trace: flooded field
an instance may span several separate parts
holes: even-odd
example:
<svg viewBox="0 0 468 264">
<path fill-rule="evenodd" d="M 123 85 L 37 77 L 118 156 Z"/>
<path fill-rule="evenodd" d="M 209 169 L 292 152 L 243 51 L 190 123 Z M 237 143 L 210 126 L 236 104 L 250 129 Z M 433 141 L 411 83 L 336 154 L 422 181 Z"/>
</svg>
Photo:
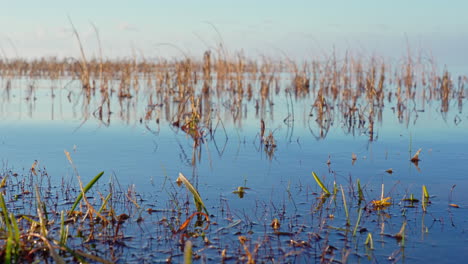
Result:
<svg viewBox="0 0 468 264">
<path fill-rule="evenodd" d="M 300 62 L 270 59 L 250 60 L 240 54 L 229 56 L 222 50 L 205 53 L 200 60 L 185 57 L 179 60 L 61 60 L 53 59 L 0 61 L 0 157 L 3 164 L 1 174 L 1 258 L 15 262 L 53 261 L 57 263 L 71 261 L 111 263 L 358 263 L 406 262 L 411 263 L 462 261 L 467 257 L 468 202 L 468 114 L 465 108 L 468 80 L 462 73 L 456 75 L 428 60 L 407 56 L 389 63 L 377 57 L 362 58 L 350 56 Z"/>
</svg>

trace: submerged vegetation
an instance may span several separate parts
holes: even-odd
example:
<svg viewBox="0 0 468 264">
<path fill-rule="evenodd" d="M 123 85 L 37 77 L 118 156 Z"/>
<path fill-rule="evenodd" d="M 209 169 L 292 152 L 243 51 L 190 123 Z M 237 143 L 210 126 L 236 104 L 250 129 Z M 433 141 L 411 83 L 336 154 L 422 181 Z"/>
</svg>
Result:
<svg viewBox="0 0 468 264">
<path fill-rule="evenodd" d="M 410 187 L 393 188 L 385 193 L 384 183 L 376 190 L 372 184 L 361 184 L 360 179 L 337 177 L 330 156 L 328 162 L 328 174 L 308 174 L 310 181 L 287 187 L 279 196 L 287 198 L 255 200 L 243 211 L 231 210 L 230 200 L 221 194 L 219 201 L 208 200 L 200 193 L 196 169 L 201 160 L 202 147 L 211 141 L 216 145 L 216 140 L 230 137 L 225 124 L 241 127 L 250 109 L 255 111 L 256 137 L 253 144 L 273 162 L 280 145 L 272 123 L 275 104 L 283 106 L 280 118 L 288 128 L 302 122 L 316 140 L 325 139 L 334 124 L 350 135 L 365 134 L 369 143 L 378 139 L 378 124 L 382 122 L 384 107 L 391 104 L 391 112 L 398 122 L 408 125 L 416 120 L 429 104 L 435 104 L 445 121 L 450 108 L 456 107 L 460 113 L 467 93 L 467 76 L 460 76 L 454 79 L 447 70 L 439 71 L 434 61 L 408 55 L 395 64 L 378 57 L 362 58 L 347 53 L 341 60 L 333 54 L 324 58 L 298 62 L 287 58 L 276 60 L 264 57 L 258 60 L 247 59 L 242 53 L 230 54 L 221 45 L 216 49 L 206 51 L 201 58 L 161 59 L 135 58 L 115 60 L 86 59 L 83 49 L 81 60 L 48 58 L 36 60 L 0 58 L 0 84 L 3 90 L 3 103 L 16 99 L 12 95 L 16 86 L 27 84 L 26 100 L 33 108 L 41 81 L 51 82 L 52 104 L 56 93 L 65 91 L 68 102 L 80 108 L 82 123 L 92 118 L 108 127 L 113 119 L 140 123 L 157 136 L 163 124 L 187 136 L 193 151 L 189 164 L 193 170 L 192 177 L 170 175 L 160 191 L 166 198 L 137 192 L 135 186 L 122 187 L 115 176 L 106 179 L 102 171 L 84 185 L 68 151 L 64 153 L 73 170 L 73 178 L 63 178 L 59 184 L 54 184 L 45 168 L 39 168 L 36 161 L 28 172 L 18 173 L 7 170 L 1 174 L 0 195 L 0 258 L 6 263 L 31 262 L 50 262 L 151 263 L 155 262 L 278 263 L 335 263 L 388 260 L 395 262 L 404 258 L 407 245 L 416 234 L 425 236 L 430 229 L 428 222 L 441 223 L 440 211 L 431 212 L 432 200 L 442 200 L 431 196 L 425 184 L 416 186 L 421 193 L 410 193 Z M 247 187 L 246 181 L 233 192 L 240 199 L 247 199 L 250 192 L 255 192 L 255 186 Z M 421 148 L 412 156 L 410 143 L 410 156 L 405 161 L 419 169 Z M 447 210 L 461 207 L 452 202 L 453 185 Z M 358 164 L 360 156 L 351 153 L 352 165 Z M 458 125 L 462 119 L 456 114 L 453 122 Z M 298 113 L 295 103 L 304 106 Z M 388 176 L 394 173 L 393 169 L 386 169 Z"/>
<path fill-rule="evenodd" d="M 165 205 L 135 192 L 130 186 L 128 190 L 123 190 L 115 179 L 110 179 L 109 184 L 98 184 L 98 180 L 104 176 L 102 172 L 97 175 L 83 188 L 81 182 L 73 184 L 71 179 L 62 179 L 62 186 L 52 186 L 46 169 L 38 169 L 36 174 L 19 175 L 8 171 L 2 173 L 4 185 L 0 194 L 1 221 L 0 230 L 3 241 L 0 245 L 0 257 L 7 263 L 49 261 L 57 263 L 74 262 L 112 263 L 117 262 L 162 262 L 183 261 L 187 264 L 198 260 L 220 262 L 265 263 L 302 262 L 343 263 L 350 259 L 354 262 L 359 259 L 377 261 L 383 252 L 393 262 L 405 257 L 408 224 L 412 226 L 411 237 L 416 235 L 415 225 L 420 225 L 421 235 L 426 235 L 429 229 L 428 224 L 440 221 L 436 212 L 430 212 L 431 198 L 426 187 L 422 187 L 422 202 L 420 207 L 412 206 L 420 201 L 395 190 L 385 194 L 383 184 L 381 197 L 373 197 L 371 189 L 361 187 L 359 181 L 346 187 L 334 182 L 333 192 L 327 192 L 327 188 L 316 174 L 312 173 L 323 194 L 311 193 L 312 186 L 299 186 L 293 199 L 308 201 L 299 205 L 284 200 L 278 204 L 260 200 L 249 209 L 253 212 L 242 215 L 231 211 L 228 200 L 206 204 L 197 190 L 183 174 L 173 181 L 186 186 L 186 193 L 172 184 L 164 189 L 170 197 Z M 211 208 L 209 214 L 206 205 Z"/>
</svg>

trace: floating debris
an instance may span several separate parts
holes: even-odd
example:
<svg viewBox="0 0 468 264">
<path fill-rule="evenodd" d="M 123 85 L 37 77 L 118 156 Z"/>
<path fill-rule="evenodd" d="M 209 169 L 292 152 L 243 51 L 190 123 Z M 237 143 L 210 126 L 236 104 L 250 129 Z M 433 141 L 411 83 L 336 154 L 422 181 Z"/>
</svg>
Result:
<svg viewBox="0 0 468 264">
<path fill-rule="evenodd" d="M 386 208 L 392 204 L 392 203 L 388 201 L 392 198 L 391 197 L 387 197 L 380 200 L 375 200 L 371 201 L 371 202 L 373 206 L 374 210 L 382 210 Z"/>
<path fill-rule="evenodd" d="M 280 222 L 277 218 L 274 218 L 271 223 L 271 226 L 276 233 L 279 229 L 281 225 Z"/>
<path fill-rule="evenodd" d="M 243 198 L 245 194 L 245 190 L 248 189 L 249 189 L 251 188 L 240 186 L 234 191 L 232 192 L 237 195 L 238 195 L 238 197 L 242 199 Z"/>
<path fill-rule="evenodd" d="M 417 164 L 420 160 L 419 157 L 420 153 L 422 149 L 420 148 L 410 160 L 412 162 Z"/>
</svg>

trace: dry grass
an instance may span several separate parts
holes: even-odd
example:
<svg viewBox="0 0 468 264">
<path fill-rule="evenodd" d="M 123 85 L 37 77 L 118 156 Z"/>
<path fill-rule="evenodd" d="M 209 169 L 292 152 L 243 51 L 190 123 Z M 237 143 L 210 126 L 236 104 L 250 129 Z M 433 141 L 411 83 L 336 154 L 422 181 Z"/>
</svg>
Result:
<svg viewBox="0 0 468 264">
<path fill-rule="evenodd" d="M 433 60 L 414 59 L 409 53 L 396 65 L 376 56 L 368 58 L 355 57 L 348 53 L 342 58 L 336 58 L 335 54 L 322 60 L 314 59 L 300 63 L 290 59 L 280 60 L 264 57 L 259 60 L 248 59 L 242 53 L 230 54 L 220 44 L 218 49 L 206 51 L 200 59 L 188 57 L 170 60 L 162 59 L 133 58 L 110 60 L 103 57 L 88 59 L 81 48 L 81 60 L 50 58 L 28 60 L 16 58 L 0 60 L 0 77 L 8 96 L 14 79 L 23 78 L 31 80 L 76 80 L 82 84 L 85 106 L 99 90 L 100 103 L 96 108 L 86 110 L 107 125 L 110 121 L 112 100 L 118 100 L 120 105 L 131 105 L 130 101 L 141 96 L 147 99 L 147 112 L 140 119 L 146 123 L 163 119 L 177 127 L 182 127 L 196 117 L 198 129 L 212 131 L 221 108 L 225 108 L 232 122 L 240 125 L 246 104 L 254 102 L 257 115 L 264 119 L 266 112 L 271 112 L 276 95 L 283 93 L 298 100 L 310 100 L 310 126 L 317 130 L 311 132 L 318 138 L 324 138 L 334 121 L 341 120 L 348 133 L 368 133 L 370 141 L 375 139 L 375 123 L 382 121 L 382 111 L 386 103 L 395 103 L 394 112 L 400 122 L 408 123 L 417 111 L 415 102 L 420 100 L 423 109 L 426 102 L 432 100 L 440 101 L 442 114 L 449 111 L 451 100 L 456 100 L 460 109 L 465 98 L 467 77 L 461 76 L 455 81 L 446 69 L 440 74 Z M 35 86 L 31 85 L 30 94 L 33 99 Z M 128 110 L 122 107 L 121 112 Z"/>
</svg>

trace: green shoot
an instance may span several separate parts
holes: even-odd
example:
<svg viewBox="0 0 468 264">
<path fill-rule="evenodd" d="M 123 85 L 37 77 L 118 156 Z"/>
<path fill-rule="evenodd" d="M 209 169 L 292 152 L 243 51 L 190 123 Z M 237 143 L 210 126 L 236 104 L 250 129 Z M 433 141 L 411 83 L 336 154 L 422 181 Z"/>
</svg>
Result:
<svg viewBox="0 0 468 264">
<path fill-rule="evenodd" d="M 179 173 L 179 177 L 177 178 L 177 182 L 181 182 L 184 183 L 185 187 L 192 193 L 195 203 L 198 212 L 201 212 L 203 209 L 207 215 L 208 213 L 207 208 L 206 208 L 200 195 L 196 189 L 188 180 L 182 173 Z"/>
<path fill-rule="evenodd" d="M 42 211 L 43 207 L 41 199 L 41 197 L 38 186 L 36 184 L 35 188 L 36 196 L 37 210 L 37 214 L 38 214 L 40 231 L 42 236 L 45 237 L 47 236 L 48 232 L 46 225 L 47 225 L 47 221 L 44 217 L 44 212 Z"/>
<path fill-rule="evenodd" d="M 0 192 L 0 208 L 2 209 L 4 221 L 6 226 L 7 230 L 11 230 L 9 219 L 9 216 L 7 208 L 5 202 L 4 198 L 3 193 Z"/>
<path fill-rule="evenodd" d="M 359 178 L 357 181 L 358 193 L 359 201 L 363 201 L 364 199 L 364 197 L 360 182 Z"/>
<path fill-rule="evenodd" d="M 422 186 L 422 187 L 424 198 L 429 199 L 429 194 L 425 185 Z"/>
<path fill-rule="evenodd" d="M 104 208 L 106 208 L 108 202 L 111 197 L 111 193 L 109 193 L 104 200 L 104 201 L 99 210 L 98 211 L 100 214 Z"/>
<path fill-rule="evenodd" d="M 59 233 L 60 235 L 59 245 L 62 246 L 66 246 L 66 243 L 68 235 L 68 226 L 65 226 L 64 221 L 65 223 L 65 216 L 63 210 L 61 213 L 60 231 Z"/>
<path fill-rule="evenodd" d="M 5 257 L 4 259 L 5 263 L 12 263 L 11 258 L 12 253 L 13 249 L 13 240 L 11 236 L 8 236 L 6 246 L 6 250 Z"/>
<path fill-rule="evenodd" d="M 350 225 L 349 214 L 349 213 L 346 200 L 345 194 L 342 186 L 340 185 L 343 201 L 343 204 L 346 216 L 346 225 L 348 226 Z"/>
<path fill-rule="evenodd" d="M 424 212 L 428 211 L 427 210 L 427 205 L 429 201 L 429 195 L 427 189 L 425 185 L 423 185 L 422 187 L 423 195 L 422 193 L 423 198 L 422 196 L 422 201 L 421 205 Z"/>
<path fill-rule="evenodd" d="M 365 243 L 365 244 L 368 248 L 372 250 L 374 249 L 374 245 L 372 235 L 371 233 L 368 233 Z"/>
<path fill-rule="evenodd" d="M 16 247 L 17 250 L 20 244 L 20 233 L 16 218 L 13 213 L 10 213 L 11 222 L 12 230 L 13 236 L 12 234 Z"/>
<path fill-rule="evenodd" d="M 330 195 L 330 192 L 329 191 L 322 182 L 315 172 L 312 172 L 312 175 L 317 183 L 321 188 L 323 192 L 327 195 Z"/>
<path fill-rule="evenodd" d="M 100 178 L 104 173 L 105 172 L 101 172 L 93 178 L 84 188 L 82 192 L 78 195 L 72 207 L 71 208 L 70 212 L 73 212 L 76 208 L 79 203 L 83 197 L 83 193 L 84 194 L 92 188 L 93 186 Z"/>
<path fill-rule="evenodd" d="M 356 236 L 356 233 L 361 219 L 362 213 L 363 212 L 362 208 L 359 208 L 358 218 L 355 225 L 353 232 L 353 236 Z"/>
</svg>

